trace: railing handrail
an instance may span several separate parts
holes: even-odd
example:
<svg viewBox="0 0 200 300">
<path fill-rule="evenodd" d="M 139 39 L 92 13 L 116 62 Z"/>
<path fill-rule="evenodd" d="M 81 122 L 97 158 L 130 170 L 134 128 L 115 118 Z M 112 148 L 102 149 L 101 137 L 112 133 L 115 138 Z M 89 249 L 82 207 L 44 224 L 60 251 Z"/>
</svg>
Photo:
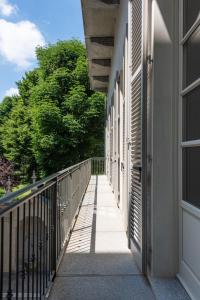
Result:
<svg viewBox="0 0 200 300">
<path fill-rule="evenodd" d="M 0 205 L 5 204 L 11 204 L 13 200 L 14 200 L 18 197 L 21 196 L 27 192 L 31 191 L 35 191 L 33 192 L 32 192 L 31 196 L 34 196 L 34 193 L 36 193 L 38 189 L 39 189 L 47 185 L 49 182 L 54 180 L 67 173 L 69 173 L 73 172 L 83 164 L 92 159 L 93 158 L 89 158 L 74 165 L 62 170 L 55 173 L 33 184 L 31 184 L 17 191 L 9 193 L 10 194 L 3 196 L 5 197 L 0 198 Z M 6 210 L 3 210 L 3 214 L 5 211 Z M 17 205 L 19 202 L 16 203 L 16 204 Z M 24 200 L 23 198 L 22 201 Z M 1 215 L 1 210 L 0 213 Z"/>
<path fill-rule="evenodd" d="M 64 169 L 46 177 L 45 178 L 18 190 L 19 191 L 12 192 L 0 198 L 0 205 L 6 205 L 8 206 L 2 209 L 0 207 L 0 214 L 5 213 L 9 208 L 19 204 L 20 203 L 26 200 L 26 196 L 22 197 L 22 199 L 18 200 L 13 206 L 13 201 L 18 197 L 23 196 L 25 193 L 30 192 L 29 197 L 31 196 L 33 197 L 38 191 L 40 189 L 44 187 L 50 182 L 56 179 L 56 181 L 59 177 L 68 173 L 72 173 L 73 172 L 83 164 L 91 160 L 95 160 L 106 159 L 103 157 L 91 157 L 74 165 Z"/>
</svg>

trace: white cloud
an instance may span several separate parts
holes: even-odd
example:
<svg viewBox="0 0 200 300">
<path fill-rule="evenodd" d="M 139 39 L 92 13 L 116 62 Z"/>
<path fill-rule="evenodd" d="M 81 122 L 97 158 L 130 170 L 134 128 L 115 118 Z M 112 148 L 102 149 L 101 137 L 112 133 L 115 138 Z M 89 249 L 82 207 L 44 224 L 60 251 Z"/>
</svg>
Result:
<svg viewBox="0 0 200 300">
<path fill-rule="evenodd" d="M 5 92 L 5 96 L 8 96 L 19 95 L 19 92 L 17 88 L 12 87 Z"/>
<path fill-rule="evenodd" d="M 0 14 L 2 14 L 4 16 L 9 16 L 15 13 L 16 13 L 17 9 L 18 8 L 14 5 L 8 4 L 10 3 L 6 0 L 0 0 Z"/>
<path fill-rule="evenodd" d="M 26 68 L 30 66 L 35 58 L 35 48 L 38 46 L 43 46 L 45 43 L 44 37 L 35 24 L 29 21 L 23 21 L 16 23 L 9 22 L 3 19 L 0 19 L 0 53 L 7 61 L 15 64 L 21 68 Z"/>
</svg>

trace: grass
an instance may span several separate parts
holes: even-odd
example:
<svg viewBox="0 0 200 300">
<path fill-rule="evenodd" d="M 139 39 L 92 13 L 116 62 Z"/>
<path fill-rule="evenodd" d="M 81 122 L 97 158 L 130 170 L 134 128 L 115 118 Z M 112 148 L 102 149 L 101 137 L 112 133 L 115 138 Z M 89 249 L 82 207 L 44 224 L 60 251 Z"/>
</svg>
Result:
<svg viewBox="0 0 200 300">
<path fill-rule="evenodd" d="M 29 184 L 27 183 L 23 184 L 20 184 L 12 189 L 12 193 L 13 192 L 17 191 L 27 186 Z M 0 198 L 4 196 L 5 195 L 5 191 L 3 187 L 0 187 Z M 26 196 L 25 193 L 21 196 L 25 197 L 23 196 Z M 25 192 L 28 194 L 29 194 L 29 192 Z M 17 197 L 21 199 L 22 197 Z"/>
<path fill-rule="evenodd" d="M 29 184 L 27 183 L 23 184 L 19 184 L 18 186 L 14 187 L 12 191 L 14 192 L 19 190 L 20 189 L 21 189 L 27 186 Z"/>
<path fill-rule="evenodd" d="M 5 193 L 5 192 L 4 188 L 0 187 L 0 197 L 3 197 Z"/>
</svg>

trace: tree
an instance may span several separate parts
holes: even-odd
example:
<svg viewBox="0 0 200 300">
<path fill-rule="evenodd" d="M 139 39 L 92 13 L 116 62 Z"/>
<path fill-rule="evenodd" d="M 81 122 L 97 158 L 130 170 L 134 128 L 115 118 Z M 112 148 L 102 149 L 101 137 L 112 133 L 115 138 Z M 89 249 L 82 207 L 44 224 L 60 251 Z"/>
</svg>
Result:
<svg viewBox="0 0 200 300">
<path fill-rule="evenodd" d="M 71 40 L 69 41 L 60 41 L 55 44 L 37 48 L 36 53 L 38 61 L 38 67 L 29 72 L 26 72 L 22 80 L 17 83 L 20 95 L 15 103 L 8 112 L 4 124 L 0 125 L 0 130 L 2 138 L 2 146 L 4 155 L 10 160 L 15 161 L 17 167 L 21 172 L 25 172 L 28 178 L 33 171 L 30 169 L 36 168 L 41 177 L 42 177 L 89 157 L 95 155 L 103 155 L 104 133 L 104 95 L 100 93 L 96 93 L 90 90 L 87 66 L 86 51 L 84 46 L 79 40 Z"/>
<path fill-rule="evenodd" d="M 35 160 L 32 149 L 31 123 L 31 119 L 30 115 L 29 110 L 24 104 L 22 99 L 18 98 L 18 100 L 11 112 L 9 117 L 1 127 L 2 145 L 3 145 L 4 155 L 8 160 L 14 162 L 17 170 L 19 171 L 19 175 L 25 175 L 27 179 L 31 176 L 31 172 L 35 165 Z"/>
<path fill-rule="evenodd" d="M 14 96 L 10 97 L 6 96 L 0 105 L 0 155 L 3 155 L 3 148 L 2 141 L 3 143 L 2 132 L 2 126 L 6 121 L 9 117 L 12 110 L 12 109 L 16 103 L 18 99 L 18 96 Z"/>
</svg>

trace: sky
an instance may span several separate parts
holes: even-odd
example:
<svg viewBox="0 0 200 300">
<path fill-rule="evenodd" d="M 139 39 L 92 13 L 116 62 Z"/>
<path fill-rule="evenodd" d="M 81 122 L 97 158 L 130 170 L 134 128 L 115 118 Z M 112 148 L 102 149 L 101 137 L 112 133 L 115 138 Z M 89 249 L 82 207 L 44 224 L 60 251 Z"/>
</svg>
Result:
<svg viewBox="0 0 200 300">
<path fill-rule="evenodd" d="M 19 79 L 20 80 L 25 72 L 34 68 L 37 64 L 35 56 L 35 47 L 39 45 L 43 46 L 49 43 L 54 43 L 59 40 L 65 40 L 73 38 L 78 38 L 84 40 L 82 17 L 80 0 L 0 0 L 0 103 L 6 95 L 18 94 L 16 83 Z"/>
</svg>

